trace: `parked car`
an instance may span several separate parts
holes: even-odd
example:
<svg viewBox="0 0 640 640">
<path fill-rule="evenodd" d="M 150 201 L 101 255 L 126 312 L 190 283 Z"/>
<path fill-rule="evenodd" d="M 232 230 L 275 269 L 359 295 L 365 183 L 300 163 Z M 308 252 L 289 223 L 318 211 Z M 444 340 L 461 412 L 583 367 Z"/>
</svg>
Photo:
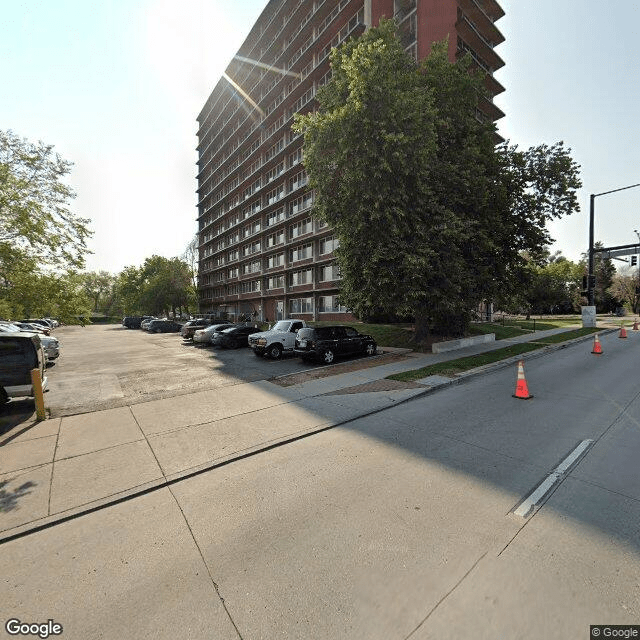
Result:
<svg viewBox="0 0 640 640">
<path fill-rule="evenodd" d="M 28 331 L 40 333 L 49 337 L 51 329 L 42 325 L 37 324 L 33 323 L 19 322 L 14 322 L 15 326 L 19 327 L 23 331 Z"/>
<path fill-rule="evenodd" d="M 148 327 L 151 321 L 160 319 L 152 316 L 147 316 L 149 317 L 143 317 L 143 318 L 140 325 L 140 329 L 144 330 L 148 330 Z"/>
<path fill-rule="evenodd" d="M 182 329 L 182 324 L 172 320 L 153 320 L 149 322 L 147 329 L 150 332 L 155 333 L 174 332 L 178 332 Z"/>
<path fill-rule="evenodd" d="M 240 326 L 238 327 L 232 327 L 215 334 L 216 337 L 220 336 L 217 341 L 212 340 L 212 344 L 218 344 L 223 347 L 235 349 L 244 346 L 248 346 L 248 339 L 249 335 L 256 332 L 256 326 Z"/>
<path fill-rule="evenodd" d="M 208 319 L 201 318 L 188 321 L 182 327 L 181 332 L 181 336 L 185 339 L 193 339 L 194 335 L 197 330 L 203 329 L 212 325 L 216 322 L 215 321 Z"/>
<path fill-rule="evenodd" d="M 39 369 L 42 382 L 43 391 L 47 388 L 48 382 L 45 372 L 45 355 L 42 348 L 40 335 L 32 332 L 4 331 L 0 333 L 0 403 L 6 403 L 10 397 L 34 396 L 31 378 L 31 369 Z"/>
<path fill-rule="evenodd" d="M 46 328 L 51 329 L 53 328 L 53 322 L 43 319 L 22 319 L 24 320 L 20 320 L 20 322 L 27 323 L 31 323 L 35 324 L 40 325 Z"/>
<path fill-rule="evenodd" d="M 58 358 L 60 353 L 59 350 L 60 345 L 57 339 L 53 337 L 45 336 L 40 336 L 40 338 L 47 362 L 51 362 Z"/>
<path fill-rule="evenodd" d="M 196 330 L 193 336 L 194 343 L 202 343 L 206 344 L 210 343 L 213 344 L 213 339 L 215 335 L 227 329 L 235 327 L 235 325 L 231 323 L 224 323 L 220 324 L 215 324 L 202 329 Z"/>
<path fill-rule="evenodd" d="M 295 343 L 294 352 L 304 360 L 314 359 L 327 364 L 332 363 L 336 357 L 354 354 L 364 354 L 368 356 L 374 355 L 377 350 L 377 346 L 372 336 L 360 333 L 352 327 L 342 326 L 325 326 L 312 328 L 303 328 L 298 332 Z"/>
<path fill-rule="evenodd" d="M 127 328 L 134 329 L 139 329 L 142 321 L 144 317 L 136 316 L 125 316 L 122 321 L 122 325 Z"/>
<path fill-rule="evenodd" d="M 253 350 L 255 355 L 260 356 L 267 354 L 274 359 L 279 359 L 283 352 L 293 353 L 297 332 L 307 326 L 303 320 L 293 319 L 287 319 L 279 321 L 267 331 L 255 333 L 249 336 L 249 345 Z"/>
<path fill-rule="evenodd" d="M 39 336 L 43 351 L 45 355 L 45 363 L 50 362 L 59 357 L 59 343 L 57 339 L 44 334 L 40 331 L 29 331 L 24 329 L 19 325 L 24 325 L 29 323 L 0 323 L 0 332 L 16 334 L 21 333 L 35 333 Z"/>
</svg>

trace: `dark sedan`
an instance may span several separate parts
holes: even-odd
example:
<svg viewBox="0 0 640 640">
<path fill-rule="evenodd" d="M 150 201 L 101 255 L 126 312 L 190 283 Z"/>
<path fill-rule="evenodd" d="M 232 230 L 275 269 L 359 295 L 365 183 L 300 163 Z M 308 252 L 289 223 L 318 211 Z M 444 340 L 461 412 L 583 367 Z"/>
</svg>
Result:
<svg viewBox="0 0 640 640">
<path fill-rule="evenodd" d="M 219 334 L 220 338 L 219 342 L 220 346 L 233 349 L 248 346 L 248 336 L 256 332 L 257 328 L 254 326 L 243 326 L 241 327 L 232 327 L 223 331 Z"/>
<path fill-rule="evenodd" d="M 355 354 L 361 354 L 370 356 L 376 354 L 377 346 L 372 336 L 360 333 L 352 327 L 342 326 L 323 326 L 325 327 L 305 328 L 299 330 L 296 337 L 294 352 L 304 360 L 314 359 L 326 364 L 330 364 L 338 357 Z"/>
<path fill-rule="evenodd" d="M 171 320 L 152 320 L 148 325 L 148 331 L 151 333 L 178 332 L 182 329 L 182 324 Z"/>
</svg>

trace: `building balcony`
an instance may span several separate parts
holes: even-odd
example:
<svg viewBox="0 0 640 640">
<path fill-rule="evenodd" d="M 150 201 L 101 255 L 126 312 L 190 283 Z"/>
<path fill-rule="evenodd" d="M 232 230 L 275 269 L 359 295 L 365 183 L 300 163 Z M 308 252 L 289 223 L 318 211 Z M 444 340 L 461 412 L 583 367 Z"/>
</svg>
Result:
<svg viewBox="0 0 640 640">
<path fill-rule="evenodd" d="M 505 115 L 503 111 L 492 102 L 485 97 L 481 96 L 478 103 L 478 109 L 490 119 L 490 120 L 494 122 L 504 117 Z"/>
<path fill-rule="evenodd" d="M 456 23 L 456 28 L 460 37 L 467 45 L 471 49 L 476 52 L 477 56 L 484 61 L 489 68 L 488 71 L 491 73 L 504 66 L 504 62 L 500 56 L 496 53 L 491 45 L 469 21 L 464 15 L 461 15 Z"/>
<path fill-rule="evenodd" d="M 506 14 L 500 5 L 497 0 L 475 0 L 481 6 L 483 11 L 488 15 L 491 20 L 495 21 L 501 18 Z"/>
<path fill-rule="evenodd" d="M 477 0 L 458 0 L 458 5 L 462 10 L 464 14 L 470 18 L 484 38 L 495 46 L 505 41 L 505 39 L 503 35 L 485 11 Z"/>
</svg>

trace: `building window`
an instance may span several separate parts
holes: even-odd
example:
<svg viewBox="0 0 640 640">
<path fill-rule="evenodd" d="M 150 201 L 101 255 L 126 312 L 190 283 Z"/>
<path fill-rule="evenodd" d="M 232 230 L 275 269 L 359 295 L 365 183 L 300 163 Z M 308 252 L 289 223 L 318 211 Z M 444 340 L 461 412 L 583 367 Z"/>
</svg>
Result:
<svg viewBox="0 0 640 640">
<path fill-rule="evenodd" d="M 252 281 L 247 281 L 240 283 L 240 287 L 239 291 L 242 293 L 259 292 L 261 289 L 260 280 L 250 280 Z"/>
<path fill-rule="evenodd" d="M 266 220 L 267 226 L 272 226 L 284 220 L 285 218 L 285 210 L 284 205 L 268 215 Z"/>
<path fill-rule="evenodd" d="M 308 177 L 305 171 L 302 171 L 297 173 L 294 177 L 290 178 L 289 183 L 289 190 L 290 192 L 298 189 L 304 186 L 308 183 Z"/>
<path fill-rule="evenodd" d="M 239 252 L 236 248 L 228 253 L 228 262 L 231 262 L 237 260 L 239 256 Z"/>
<path fill-rule="evenodd" d="M 234 267 L 228 270 L 228 276 L 229 278 L 233 278 L 238 276 L 238 267 Z"/>
<path fill-rule="evenodd" d="M 312 221 L 310 217 L 296 223 L 289 227 L 289 239 L 293 239 L 311 232 L 312 230 Z"/>
<path fill-rule="evenodd" d="M 267 249 L 268 248 L 284 243 L 285 239 L 285 234 L 284 229 L 268 236 L 266 242 Z"/>
<path fill-rule="evenodd" d="M 243 275 L 253 273 L 259 273 L 261 270 L 261 264 L 260 260 L 256 260 L 258 261 L 254 261 L 247 263 L 243 264 Z"/>
<path fill-rule="evenodd" d="M 304 297 L 306 298 L 291 299 L 289 302 L 289 307 L 290 313 L 313 313 L 313 297 Z"/>
<path fill-rule="evenodd" d="M 311 243 L 306 244 L 298 246 L 289 250 L 289 261 L 290 263 L 314 257 L 313 256 L 313 248 Z"/>
<path fill-rule="evenodd" d="M 280 289 L 284 288 L 284 275 L 280 275 L 276 276 L 268 277 L 267 288 L 270 289 Z"/>
<path fill-rule="evenodd" d="M 319 267 L 319 282 L 324 282 L 333 281 L 341 279 L 341 276 L 338 265 L 334 264 Z"/>
<path fill-rule="evenodd" d="M 277 253 L 279 254 L 274 254 L 268 257 L 267 265 L 269 269 L 284 265 L 284 253 Z"/>
<path fill-rule="evenodd" d="M 314 192 L 310 191 L 304 195 L 299 197 L 292 201 L 291 206 L 291 211 L 290 215 L 295 215 L 300 212 L 310 208 L 312 206 L 314 198 Z"/>
<path fill-rule="evenodd" d="M 318 301 L 318 313 L 347 313 L 347 308 L 340 304 L 338 296 L 334 295 L 332 296 L 319 296 Z"/>
<path fill-rule="evenodd" d="M 302 162 L 303 156 L 303 151 L 302 147 L 290 154 L 289 159 L 289 166 L 292 167 Z"/>
<path fill-rule="evenodd" d="M 321 239 L 319 245 L 319 254 L 324 255 L 332 253 L 339 245 L 339 240 L 333 236 Z"/>
<path fill-rule="evenodd" d="M 277 187 L 266 194 L 266 201 L 267 206 L 272 204 L 278 201 L 284 197 L 285 193 L 285 187 L 283 183 Z"/>
<path fill-rule="evenodd" d="M 265 174 L 264 184 L 266 185 L 284 173 L 285 169 L 285 165 L 284 161 L 280 162 L 280 163 Z"/>
<path fill-rule="evenodd" d="M 305 284 L 311 284 L 313 279 L 313 269 L 306 269 L 304 270 L 296 271 L 289 274 L 289 286 L 295 286 Z"/>
<path fill-rule="evenodd" d="M 260 241 L 258 240 L 254 242 L 243 247 L 243 256 L 247 257 L 246 256 L 254 254 L 260 251 Z"/>
</svg>

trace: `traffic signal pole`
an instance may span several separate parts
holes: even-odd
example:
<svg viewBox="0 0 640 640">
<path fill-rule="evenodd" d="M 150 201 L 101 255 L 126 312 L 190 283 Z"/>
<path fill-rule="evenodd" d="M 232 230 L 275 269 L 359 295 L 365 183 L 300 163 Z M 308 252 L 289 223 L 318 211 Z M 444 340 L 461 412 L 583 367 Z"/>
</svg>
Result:
<svg viewBox="0 0 640 640">
<path fill-rule="evenodd" d="M 590 195 L 590 209 L 589 232 L 589 245 L 587 287 L 587 291 L 588 307 L 583 307 L 583 326 L 595 326 L 595 285 L 594 262 L 594 220 L 595 198 L 601 196 L 632 188 L 639 187 L 640 183 L 608 191 Z"/>
<path fill-rule="evenodd" d="M 590 212 L 589 235 L 588 272 L 587 282 L 588 302 L 588 306 L 595 306 L 595 301 L 594 282 L 595 278 L 594 269 L 594 208 L 595 194 L 590 194 Z"/>
</svg>

